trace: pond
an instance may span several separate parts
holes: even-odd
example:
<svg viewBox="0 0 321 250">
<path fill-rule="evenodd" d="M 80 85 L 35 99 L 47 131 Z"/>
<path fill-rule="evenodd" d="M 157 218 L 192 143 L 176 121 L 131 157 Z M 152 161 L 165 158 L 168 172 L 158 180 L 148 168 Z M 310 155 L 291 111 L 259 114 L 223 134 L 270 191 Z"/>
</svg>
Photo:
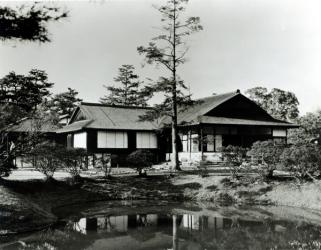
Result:
<svg viewBox="0 0 321 250">
<path fill-rule="evenodd" d="M 51 228 L 27 235 L 20 235 L 0 244 L 0 249 L 108 249 L 112 250 L 133 249 L 173 249 L 177 250 L 202 249 L 251 249 L 255 250 L 264 249 L 321 249 L 321 216 L 316 212 L 284 207 L 222 207 L 211 204 L 183 203 L 178 204 L 165 202 L 155 204 L 140 201 L 124 202 L 115 201 L 71 206 L 57 209 L 53 212 L 59 217 L 59 222 Z"/>
</svg>

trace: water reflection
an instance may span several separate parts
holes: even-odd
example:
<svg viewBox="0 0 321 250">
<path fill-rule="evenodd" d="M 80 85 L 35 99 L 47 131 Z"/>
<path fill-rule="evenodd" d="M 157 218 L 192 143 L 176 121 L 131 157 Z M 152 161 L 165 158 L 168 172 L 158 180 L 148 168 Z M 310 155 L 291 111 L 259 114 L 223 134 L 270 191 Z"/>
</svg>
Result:
<svg viewBox="0 0 321 250">
<path fill-rule="evenodd" d="M 251 249 L 255 250 L 264 249 L 299 249 L 310 250 L 321 249 L 321 227 L 301 221 L 295 221 L 283 219 L 276 219 L 268 216 L 257 220 L 255 216 L 241 216 L 233 213 L 228 216 L 220 216 L 216 213 L 191 212 L 186 210 L 178 213 L 171 209 L 162 209 L 163 212 L 155 212 L 155 210 L 146 208 L 142 211 L 147 213 L 137 212 L 121 214 L 123 210 L 119 210 L 120 213 L 110 214 L 99 213 L 99 215 L 94 215 L 98 210 L 85 210 L 86 216 L 78 216 L 70 214 L 67 218 L 62 219 L 59 226 L 46 232 L 34 234 L 26 239 L 18 239 L 25 244 L 18 249 L 104 249 L 114 250 L 130 249 L 134 250 L 141 249 L 203 250 L 208 249 Z M 2 249 L 17 249 L 16 247 Z M 126 211 L 133 211 L 133 207 Z"/>
<path fill-rule="evenodd" d="M 244 232 L 249 229 L 253 232 L 258 232 L 281 233 L 287 231 L 287 226 L 285 222 L 279 221 L 265 221 L 246 220 L 239 218 L 213 217 L 204 215 L 190 214 L 132 214 L 117 216 L 110 215 L 86 218 L 81 218 L 76 221 L 68 221 L 66 227 L 84 235 L 96 235 L 98 240 L 93 243 L 94 249 L 98 249 L 97 242 L 112 249 L 120 249 L 118 244 L 109 242 L 105 239 L 112 238 L 119 240 L 123 240 L 131 244 L 132 249 L 136 249 L 137 246 L 144 248 L 142 244 L 137 244 L 137 242 L 142 242 L 149 247 L 162 247 L 159 249 L 211 249 L 210 243 L 223 236 L 229 231 L 233 229 L 239 232 Z M 209 239 L 206 243 L 201 240 L 206 238 Z M 241 242 L 242 237 L 238 238 Z"/>
</svg>

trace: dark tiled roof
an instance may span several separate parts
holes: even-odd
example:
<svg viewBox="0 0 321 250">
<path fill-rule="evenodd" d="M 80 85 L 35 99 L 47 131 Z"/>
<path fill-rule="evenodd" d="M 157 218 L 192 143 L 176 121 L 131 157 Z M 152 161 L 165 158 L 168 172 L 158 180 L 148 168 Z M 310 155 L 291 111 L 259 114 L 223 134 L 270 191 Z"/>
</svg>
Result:
<svg viewBox="0 0 321 250">
<path fill-rule="evenodd" d="M 154 130 L 158 128 L 156 122 L 145 121 L 141 121 L 140 117 L 144 115 L 148 111 L 152 108 L 135 107 L 129 106 L 116 106 L 106 105 L 94 103 L 81 103 L 77 110 L 83 113 L 86 120 L 72 122 L 73 116 L 71 119 L 71 123 L 56 132 L 60 133 L 74 131 L 79 130 L 83 128 L 96 129 L 104 129 L 127 130 Z M 73 114 L 74 117 L 77 114 Z"/>
<path fill-rule="evenodd" d="M 297 127 L 297 125 L 283 121 L 278 120 L 274 118 L 267 113 L 267 116 L 270 117 L 270 120 L 264 121 L 252 119 L 245 119 L 222 117 L 206 116 L 207 113 L 222 104 L 238 95 L 243 95 L 238 91 L 234 92 L 231 92 L 198 99 L 195 104 L 187 107 L 179 107 L 178 112 L 178 125 L 196 125 L 201 123 L 229 125 L 247 125 L 270 126 Z M 169 124 L 171 119 L 165 118 L 162 120 L 162 124 Z"/>
<path fill-rule="evenodd" d="M 181 110 L 183 109 L 183 111 L 178 113 L 178 124 L 184 123 L 188 123 L 192 121 L 205 114 L 219 105 L 225 102 L 235 96 L 241 94 L 238 92 L 232 92 L 228 93 L 222 94 L 203 98 L 196 100 L 196 104 L 189 107 L 185 110 L 184 109 L 185 108 L 180 108 Z"/>
<path fill-rule="evenodd" d="M 59 133 L 74 131 L 78 131 L 84 128 L 101 129 L 130 130 L 155 130 L 170 123 L 169 117 L 165 117 L 159 122 L 141 121 L 139 118 L 152 108 L 117 106 L 113 106 L 94 103 L 82 103 L 76 110 L 71 118 L 70 124 L 57 131 Z M 227 101 L 238 95 L 241 95 L 239 91 L 216 95 L 196 100 L 195 104 L 187 107 L 178 107 L 178 125 L 182 125 L 206 123 L 212 124 L 239 125 L 279 126 L 288 127 L 297 127 L 299 126 L 286 122 L 277 120 L 271 117 L 271 120 L 263 121 L 252 119 L 242 119 L 222 117 L 214 117 L 206 116 L 207 113 Z M 72 122 L 80 111 L 83 115 L 85 120 Z"/>
<path fill-rule="evenodd" d="M 231 92 L 223 94 L 215 95 L 199 99 L 196 100 L 195 104 L 192 105 L 187 107 L 179 107 L 178 110 L 178 124 L 184 124 L 195 123 L 199 118 L 201 116 L 223 103 L 235 96 L 240 94 L 238 91 L 236 92 Z M 170 123 L 170 119 L 171 118 L 167 117 L 162 120 L 163 125 L 164 124 L 168 124 Z"/>
</svg>

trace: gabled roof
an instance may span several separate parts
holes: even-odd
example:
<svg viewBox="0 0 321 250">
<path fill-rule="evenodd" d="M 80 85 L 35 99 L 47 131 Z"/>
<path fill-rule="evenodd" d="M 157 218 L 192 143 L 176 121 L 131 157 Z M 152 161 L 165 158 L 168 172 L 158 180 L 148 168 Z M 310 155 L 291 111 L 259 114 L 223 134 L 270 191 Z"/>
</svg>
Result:
<svg viewBox="0 0 321 250">
<path fill-rule="evenodd" d="M 208 112 L 212 110 L 221 104 L 234 97 L 241 94 L 237 91 L 235 92 L 231 92 L 223 94 L 210 96 L 205 98 L 197 99 L 195 104 L 189 107 L 185 108 L 182 107 L 179 109 L 183 111 L 179 112 L 178 113 L 178 124 L 191 123 L 189 122 L 195 121 L 201 116 L 205 115 Z"/>
<path fill-rule="evenodd" d="M 156 122 L 145 121 L 141 121 L 140 117 L 146 114 L 147 111 L 151 110 L 151 108 L 144 107 L 122 106 L 107 105 L 94 103 L 88 103 L 82 102 L 77 108 L 73 114 L 68 125 L 61 129 L 57 130 L 57 133 L 62 133 L 84 129 L 99 129 L 122 130 L 153 130 L 157 129 Z M 80 112 L 85 119 L 78 121 L 76 119 Z"/>
<path fill-rule="evenodd" d="M 270 126 L 294 127 L 298 127 L 297 125 L 284 121 L 279 120 L 274 118 L 263 109 L 256 104 L 251 100 L 245 96 L 241 94 L 239 90 L 236 91 L 202 98 L 196 100 L 194 105 L 183 107 L 178 107 L 178 117 L 177 121 L 178 125 L 187 125 L 208 124 L 233 125 L 247 125 Z M 245 100 L 251 103 L 265 116 L 265 120 L 258 119 L 252 118 L 247 119 L 232 117 L 227 117 L 207 115 L 209 112 L 217 109 L 230 100 L 231 100 L 237 97 L 241 97 Z M 162 121 L 162 124 L 165 125 L 170 123 L 170 119 L 165 117 Z"/>
<path fill-rule="evenodd" d="M 187 107 L 178 107 L 178 125 L 216 124 L 227 125 L 247 125 L 270 126 L 293 127 L 297 127 L 299 126 L 287 122 L 278 120 L 274 118 L 252 101 L 241 94 L 239 91 L 216 95 L 196 100 L 195 104 Z M 118 106 L 106 105 L 94 103 L 81 103 L 74 112 L 67 126 L 57 131 L 59 133 L 64 133 L 74 131 L 79 131 L 83 129 L 98 129 L 121 130 L 155 130 L 170 123 L 169 117 L 164 117 L 160 123 L 147 121 L 141 121 L 140 117 L 144 115 L 148 111 L 152 109 L 147 107 Z M 263 114 L 265 118 L 264 120 L 252 118 L 245 119 L 241 118 L 208 115 L 209 112 L 220 109 L 220 107 L 237 96 L 250 103 Z"/>
</svg>

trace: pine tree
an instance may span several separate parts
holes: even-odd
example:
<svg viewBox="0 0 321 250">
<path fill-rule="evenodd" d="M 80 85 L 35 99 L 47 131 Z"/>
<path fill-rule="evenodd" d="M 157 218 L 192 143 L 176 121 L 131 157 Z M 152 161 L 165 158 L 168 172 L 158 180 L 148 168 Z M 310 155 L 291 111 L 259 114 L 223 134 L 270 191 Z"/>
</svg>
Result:
<svg viewBox="0 0 321 250">
<path fill-rule="evenodd" d="M 49 4 L 44 5 L 41 3 L 34 3 L 31 5 L 23 5 L 17 8 L 5 7 L 0 6 L 0 40 L 12 40 L 29 41 L 50 42 L 49 34 L 47 26 L 49 22 L 56 21 L 60 20 L 67 17 L 67 12 L 60 9 L 61 8 L 49 6 Z"/>
<path fill-rule="evenodd" d="M 160 77 L 159 81 L 146 87 L 144 92 L 147 96 L 151 96 L 157 92 L 161 92 L 165 94 L 165 99 L 163 103 L 155 106 L 155 112 L 149 114 L 153 120 L 161 115 L 166 115 L 171 117 L 172 138 L 172 154 L 173 152 L 172 162 L 175 169 L 179 170 L 178 151 L 177 118 L 177 106 L 190 103 L 190 96 L 184 94 L 184 89 L 187 89 L 183 81 L 177 76 L 177 68 L 185 62 L 186 60 L 185 56 L 188 50 L 186 43 L 186 38 L 193 33 L 202 30 L 199 17 L 190 17 L 184 20 L 181 17 L 185 9 L 184 5 L 188 3 L 188 0 L 168 0 L 167 4 L 158 8 L 158 11 L 161 13 L 162 17 L 161 21 L 162 25 L 160 28 L 161 32 L 158 36 L 154 37 L 147 47 L 141 46 L 137 48 L 138 52 L 145 56 L 147 63 L 164 66 L 170 73 L 170 77 Z"/>
<path fill-rule="evenodd" d="M 0 79 L 0 106 L 6 105 L 19 107 L 23 111 L 30 114 L 35 111 L 38 105 L 46 98 L 50 95 L 50 88 L 54 85 L 50 81 L 49 83 L 46 71 L 35 69 L 30 70 L 28 75 L 19 75 L 12 71 L 7 75 Z"/>
<path fill-rule="evenodd" d="M 70 88 L 65 92 L 59 93 L 55 95 L 50 99 L 46 105 L 49 110 L 59 115 L 65 115 L 67 114 L 71 116 L 72 113 L 75 108 L 79 105 L 82 100 L 83 99 L 78 98 L 78 92 L 74 89 Z"/>
<path fill-rule="evenodd" d="M 104 86 L 110 94 L 104 96 L 104 97 L 100 98 L 100 102 L 104 104 L 114 105 L 137 106 L 147 106 L 147 99 L 146 95 L 141 95 L 140 87 L 142 83 L 139 79 L 138 75 L 134 73 L 135 68 L 131 65 L 122 65 L 119 69 L 118 76 L 114 78 L 114 82 L 120 83 L 121 87 L 109 86 Z"/>
<path fill-rule="evenodd" d="M 6 133 L 3 133 L 2 128 L 8 124 L 16 122 L 23 117 L 35 111 L 37 107 L 49 93 L 48 88 L 52 87 L 52 83 L 48 83 L 45 71 L 33 70 L 29 72 L 29 76 L 16 75 L 13 71 L 0 80 L 0 132 L 1 136 L 0 141 L 0 178 L 5 175 L 8 175 L 13 167 L 13 156 L 14 152 L 5 147 L 7 137 Z M 50 42 L 48 27 L 48 23 L 52 21 L 57 21 L 67 17 L 67 12 L 55 7 L 44 6 L 39 3 L 33 3 L 31 6 L 23 5 L 17 9 L 0 6 L 0 41 L 11 41 L 15 40 L 22 41 L 27 41 Z"/>
</svg>

